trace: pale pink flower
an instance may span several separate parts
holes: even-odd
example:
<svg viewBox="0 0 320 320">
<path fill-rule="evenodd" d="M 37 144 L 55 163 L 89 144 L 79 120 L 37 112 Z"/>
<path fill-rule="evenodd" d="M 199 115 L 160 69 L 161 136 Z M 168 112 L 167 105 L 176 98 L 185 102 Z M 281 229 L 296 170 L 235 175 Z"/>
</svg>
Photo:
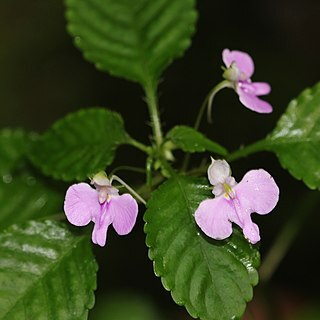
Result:
<svg viewBox="0 0 320 320">
<path fill-rule="evenodd" d="M 254 64 L 250 55 L 244 52 L 235 50 L 231 51 L 228 49 L 224 49 L 222 53 L 223 62 L 227 68 L 223 75 L 230 85 L 236 92 L 239 96 L 239 99 L 242 104 L 249 109 L 259 113 L 268 113 L 272 112 L 272 106 L 267 102 L 259 98 L 259 96 L 265 95 L 270 93 L 271 89 L 270 84 L 263 82 L 252 82 L 251 77 L 254 71 Z"/>
<path fill-rule="evenodd" d="M 216 160 L 212 159 L 212 163 L 208 169 L 208 175 L 210 183 L 214 186 L 213 191 L 215 198 L 202 201 L 197 209 L 195 213 L 195 219 L 197 224 L 206 235 L 217 240 L 221 240 L 229 237 L 232 233 L 232 222 L 236 224 L 243 229 L 243 234 L 248 241 L 254 244 L 260 240 L 259 228 L 251 219 L 251 213 L 255 212 L 262 215 L 266 214 L 272 211 L 278 202 L 279 196 L 279 188 L 269 173 L 262 169 L 252 170 L 246 173 L 240 183 L 236 183 L 235 179 L 231 175 L 230 165 L 224 160 Z"/>
<path fill-rule="evenodd" d="M 95 188 L 86 183 L 81 183 L 75 184 L 69 187 L 66 193 L 64 205 L 64 210 L 67 218 L 70 223 L 76 226 L 84 226 L 94 221 L 94 228 L 92 234 L 92 241 L 100 246 L 104 246 L 106 242 L 107 231 L 110 223 L 119 235 L 126 235 L 131 231 L 136 221 L 138 210 L 138 206 L 136 200 L 129 194 L 119 195 L 119 190 L 112 186 L 106 175 L 102 172 L 93 177 L 92 182 Z"/>
</svg>

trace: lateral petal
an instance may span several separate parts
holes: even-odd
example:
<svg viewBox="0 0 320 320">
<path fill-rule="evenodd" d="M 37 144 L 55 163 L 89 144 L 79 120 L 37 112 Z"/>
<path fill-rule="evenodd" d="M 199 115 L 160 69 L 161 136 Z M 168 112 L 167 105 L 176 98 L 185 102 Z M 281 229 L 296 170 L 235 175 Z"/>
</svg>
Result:
<svg viewBox="0 0 320 320">
<path fill-rule="evenodd" d="M 236 219 L 235 214 L 234 208 L 230 202 L 222 196 L 212 199 L 208 199 L 201 202 L 199 206 L 195 212 L 195 219 L 197 224 L 204 233 L 208 236 L 217 240 L 221 240 L 229 237 L 232 233 L 232 225 L 230 220 Z"/>
<path fill-rule="evenodd" d="M 271 87 L 268 83 L 264 82 L 252 82 L 244 81 L 239 84 L 243 90 L 254 95 L 258 96 L 262 95 L 266 95 L 270 93 L 271 91 Z"/>
<path fill-rule="evenodd" d="M 279 189 L 272 176 L 266 171 L 262 169 L 258 169 L 256 170 L 252 170 L 246 173 L 240 183 L 234 187 L 235 192 L 237 198 L 238 198 L 242 208 L 247 212 L 256 212 L 260 214 L 266 214 L 273 210 L 277 203 L 279 198 Z"/>
<path fill-rule="evenodd" d="M 267 102 L 258 98 L 257 96 L 251 93 L 247 92 L 242 88 L 239 88 L 237 91 L 239 98 L 240 102 L 246 107 L 251 110 L 260 113 L 271 113 L 273 109 L 271 105 Z"/>
<path fill-rule="evenodd" d="M 96 190 L 90 187 L 90 185 L 86 183 L 78 183 L 80 184 L 75 184 L 69 187 L 66 193 L 64 204 L 64 211 L 69 222 L 77 226 L 83 226 L 87 225 L 90 221 L 100 214 L 100 205 L 98 201 L 98 194 Z"/>
<path fill-rule="evenodd" d="M 112 220 L 112 224 L 116 232 L 120 235 L 125 235 L 129 233 L 133 228 L 136 221 L 137 216 L 138 212 L 138 205 L 135 199 L 129 194 L 124 194 L 120 196 L 113 196 L 110 201 L 109 205 L 108 212 Z"/>
</svg>

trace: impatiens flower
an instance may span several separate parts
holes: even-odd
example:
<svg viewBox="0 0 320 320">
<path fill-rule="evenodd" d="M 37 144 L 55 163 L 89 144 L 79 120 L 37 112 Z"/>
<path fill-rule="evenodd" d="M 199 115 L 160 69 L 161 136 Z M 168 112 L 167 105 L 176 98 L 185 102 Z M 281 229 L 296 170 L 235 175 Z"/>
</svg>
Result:
<svg viewBox="0 0 320 320">
<path fill-rule="evenodd" d="M 267 102 L 259 98 L 259 96 L 265 95 L 270 93 L 271 89 L 270 84 L 263 82 L 252 82 L 251 77 L 254 71 L 254 64 L 250 55 L 244 52 L 235 50 L 231 51 L 228 49 L 224 49 L 222 54 L 223 62 L 227 68 L 224 73 L 223 76 L 229 83 L 232 88 L 236 91 L 242 104 L 249 109 L 259 113 L 268 113 L 272 112 L 272 106 Z"/>
<path fill-rule="evenodd" d="M 138 210 L 138 206 L 136 200 L 129 194 L 119 195 L 119 190 L 112 186 L 107 176 L 104 172 L 100 172 L 91 179 L 95 189 L 86 183 L 81 183 L 75 184 L 69 187 L 66 193 L 64 205 L 64 210 L 67 218 L 70 223 L 76 226 L 84 226 L 94 221 L 94 228 L 92 234 L 92 241 L 100 246 L 104 246 L 106 242 L 107 230 L 111 223 L 116 232 L 120 235 L 128 234 L 132 229 L 136 221 Z"/>
<path fill-rule="evenodd" d="M 201 202 L 195 213 L 195 219 L 197 224 L 207 236 L 217 240 L 221 240 L 229 237 L 232 233 L 232 222 L 236 224 L 241 228 L 246 239 L 251 243 L 256 244 L 260 239 L 259 228 L 251 219 L 251 213 L 255 212 L 262 215 L 266 214 L 272 211 L 278 202 L 279 196 L 279 188 L 269 173 L 262 169 L 252 170 L 246 173 L 240 183 L 236 183 L 235 179 L 231 175 L 230 165 L 224 160 L 216 160 L 212 159 L 212 163 L 208 169 L 208 178 L 213 187 L 212 193 L 215 195 L 215 199 L 208 199 Z"/>
</svg>

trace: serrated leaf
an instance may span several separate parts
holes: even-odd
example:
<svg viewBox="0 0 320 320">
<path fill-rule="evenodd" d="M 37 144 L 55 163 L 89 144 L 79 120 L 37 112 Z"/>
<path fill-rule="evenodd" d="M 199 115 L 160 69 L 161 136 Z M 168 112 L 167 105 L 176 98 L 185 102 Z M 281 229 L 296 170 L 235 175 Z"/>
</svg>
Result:
<svg viewBox="0 0 320 320">
<path fill-rule="evenodd" d="M 15 130 L 11 129 L 4 129 L 0 131 L 0 176 L 2 176 L 10 173 L 15 167 L 24 157 L 27 150 L 27 147 L 31 139 L 31 135 L 26 133 L 20 129 Z"/>
<path fill-rule="evenodd" d="M 225 157 L 228 153 L 226 149 L 217 143 L 207 138 L 202 134 L 196 130 L 190 127 L 186 126 L 177 126 L 168 132 L 167 137 L 172 140 L 173 143 L 179 148 L 186 152 L 203 152 L 208 151 Z"/>
<path fill-rule="evenodd" d="M 282 166 L 287 169 L 295 178 L 303 180 L 306 185 L 311 189 L 320 188 L 320 97 L 320 82 L 312 88 L 304 90 L 297 98 L 291 101 L 285 113 L 280 119 L 275 129 L 267 139 L 267 149 L 274 151 L 278 157 Z"/>
<path fill-rule="evenodd" d="M 55 188 L 39 178 L 26 173 L 18 175 L 13 175 L 7 174 L 0 181 L 0 231 L 11 225 L 32 219 L 44 218 L 51 215 L 54 215 L 62 211 L 63 203 L 63 195 Z"/>
<path fill-rule="evenodd" d="M 208 186 L 204 180 L 192 178 L 175 176 L 161 186 L 153 194 L 147 206 L 147 211 L 144 218 L 146 222 L 145 229 L 147 236 L 146 242 L 149 247 L 149 256 L 154 262 L 155 273 L 162 278 L 162 282 L 165 288 L 171 291 L 172 296 L 176 303 L 185 306 L 191 316 L 206 320 L 218 320 L 233 319 L 242 315 L 246 306 L 246 302 L 252 299 L 252 286 L 258 283 L 258 275 L 256 269 L 259 264 L 259 253 L 246 241 L 238 230 L 234 229 L 233 235 L 225 241 L 215 241 L 204 236 L 196 226 L 193 215 L 197 207 L 201 201 L 212 196 Z"/>
<path fill-rule="evenodd" d="M 194 0 L 159 0 L 155 1 L 143 0 L 107 0 L 103 1 L 97 0 L 66 0 L 67 10 L 68 30 L 75 39 L 75 44 L 83 51 L 85 58 L 94 63 L 98 69 L 108 72 L 116 76 L 123 77 L 129 80 L 138 82 L 143 85 L 157 81 L 165 67 L 175 58 L 181 56 L 191 43 L 190 39 L 195 29 L 196 13 Z"/>
<path fill-rule="evenodd" d="M 90 242 L 87 237 L 74 236 L 62 225 L 52 221 L 40 222 L 31 221 L 21 226 L 15 225 L 0 234 L 0 318 L 4 320 L 21 319 L 42 319 L 53 320 L 60 319 L 69 320 L 87 319 L 88 311 L 94 305 L 94 298 L 93 291 L 96 287 L 96 276 L 97 266 L 91 251 Z"/>
<path fill-rule="evenodd" d="M 58 121 L 45 133 L 35 142 L 30 154 L 31 161 L 46 174 L 58 179 L 67 181 L 76 180 L 84 180 L 89 176 L 103 170 L 113 161 L 116 148 L 127 141 L 128 137 L 123 126 L 123 121 L 120 115 L 114 112 L 100 108 L 91 108 L 73 113 Z"/>
</svg>

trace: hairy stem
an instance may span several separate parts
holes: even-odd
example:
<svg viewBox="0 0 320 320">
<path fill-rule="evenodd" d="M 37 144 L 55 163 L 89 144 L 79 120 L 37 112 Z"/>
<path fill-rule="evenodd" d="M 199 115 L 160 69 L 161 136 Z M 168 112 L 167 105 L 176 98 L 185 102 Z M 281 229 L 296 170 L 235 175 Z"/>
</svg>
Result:
<svg viewBox="0 0 320 320">
<path fill-rule="evenodd" d="M 160 118 L 159 114 L 157 97 L 156 90 L 156 85 L 155 85 L 150 81 L 144 86 L 146 96 L 146 100 L 148 107 L 150 116 L 154 139 L 157 147 L 158 147 L 162 144 L 163 140 Z"/>
</svg>

